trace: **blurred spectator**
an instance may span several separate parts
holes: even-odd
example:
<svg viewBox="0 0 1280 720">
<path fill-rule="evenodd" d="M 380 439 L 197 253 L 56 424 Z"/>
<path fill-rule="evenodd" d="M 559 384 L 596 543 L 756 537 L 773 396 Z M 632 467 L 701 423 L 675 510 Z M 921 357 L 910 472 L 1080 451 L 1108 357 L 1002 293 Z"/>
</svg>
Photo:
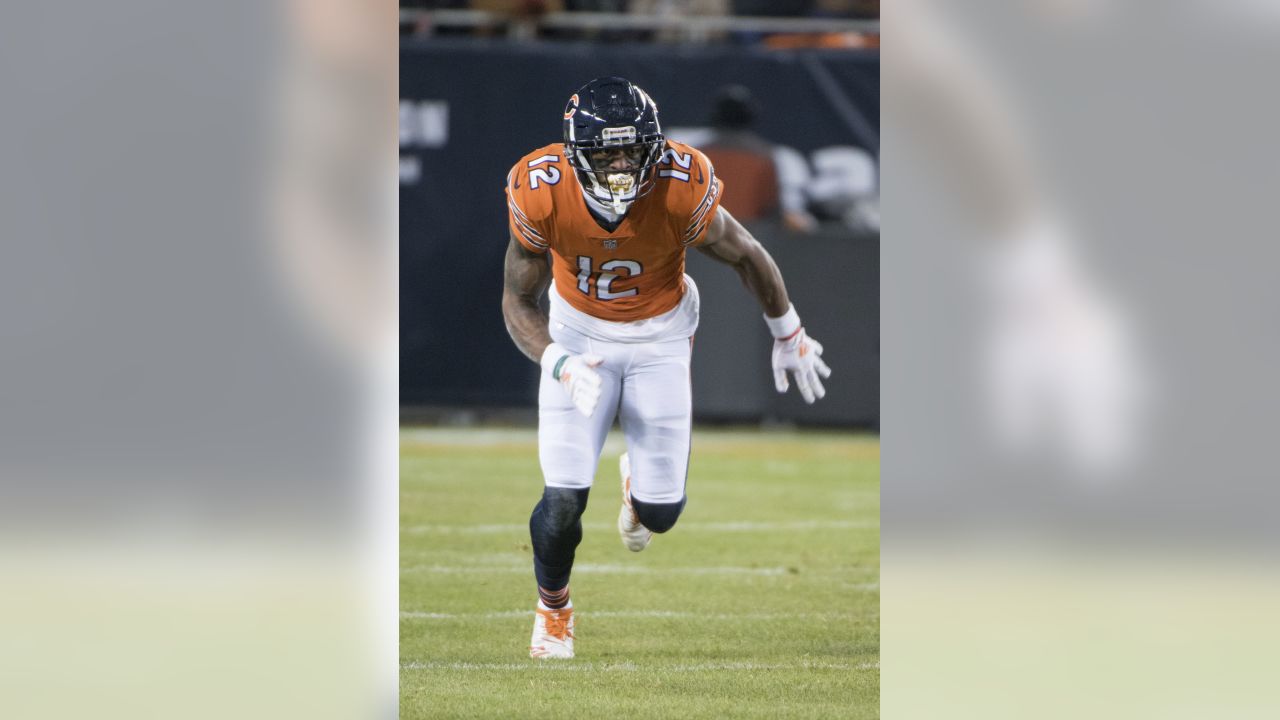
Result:
<svg viewBox="0 0 1280 720">
<path fill-rule="evenodd" d="M 617 43 L 641 41 L 647 39 L 651 33 L 638 30 L 622 28 L 589 28 L 587 29 L 560 29 L 544 32 L 542 38 L 554 40 L 583 40 L 602 43 Z M 610 13 L 619 14 L 628 12 L 630 0 L 564 0 L 564 9 L 569 12 L 592 13 Z"/>
<path fill-rule="evenodd" d="M 813 17 L 846 18 L 879 18 L 879 4 L 878 0 L 815 0 L 807 14 Z"/>
<path fill-rule="evenodd" d="M 631 0 L 629 10 L 632 14 L 666 18 L 682 19 L 696 17 L 724 17 L 730 14 L 730 0 Z M 697 43 L 721 39 L 726 35 L 722 32 L 712 32 L 689 26 L 682 27 L 668 26 L 655 33 L 654 40 L 661 42 L 690 42 Z"/>
<path fill-rule="evenodd" d="M 752 220 L 777 216 L 780 210 L 785 223 L 791 230 L 810 231 L 816 227 L 815 219 L 804 209 L 805 199 L 803 189 L 783 183 L 783 178 L 799 177 L 807 180 L 807 169 L 801 173 L 787 172 L 777 164 L 778 148 L 752 130 L 759 112 L 759 106 L 747 88 L 739 85 L 721 87 L 714 101 L 710 119 L 713 134 L 701 147 L 721 175 L 733 179 L 727 186 L 722 205 L 740 220 Z"/>
<path fill-rule="evenodd" d="M 879 3 L 874 0 L 399 0 L 402 11 L 475 11 L 449 13 L 447 18 L 433 16 L 432 12 L 411 12 L 401 16 L 400 29 L 401 35 L 457 35 L 490 36 L 500 34 L 519 40 L 584 40 L 608 43 L 620 42 L 707 43 L 731 40 L 741 44 L 767 43 L 776 49 L 811 47 L 830 48 L 878 48 L 878 33 L 827 32 L 779 33 L 775 32 L 708 30 L 702 23 L 685 21 L 700 18 L 754 17 L 761 18 L 879 18 Z M 595 14 L 623 13 L 657 19 L 657 25 L 611 27 L 592 22 L 582 26 L 561 23 L 547 27 L 543 22 L 545 15 L 561 12 Z"/>
<path fill-rule="evenodd" d="M 758 17 L 798 17 L 808 14 L 814 4 L 814 0 L 732 0 L 732 11 L 735 16 Z"/>
<path fill-rule="evenodd" d="M 425 9 L 467 9 L 470 3 L 469 0 L 400 0 L 400 8 Z"/>
<path fill-rule="evenodd" d="M 629 0 L 565 0 L 565 10 L 572 12 L 595 12 L 622 13 L 628 11 Z"/>
<path fill-rule="evenodd" d="M 879 49 L 880 41 L 878 33 L 835 32 L 831 33 L 778 33 L 764 36 L 763 43 L 766 47 L 777 50 L 784 50 L 808 48 L 835 49 Z"/>
<path fill-rule="evenodd" d="M 540 18 L 548 13 L 562 11 L 564 7 L 563 0 L 471 0 L 471 9 L 489 12 L 507 20 L 507 35 L 513 39 L 524 40 L 535 39 L 538 35 Z"/>
<path fill-rule="evenodd" d="M 399 23 L 400 35 L 416 35 L 449 34 L 449 28 L 443 32 L 433 24 L 431 14 L 424 13 L 407 16 L 401 15 Z M 412 10 L 458 10 L 467 9 L 470 0 L 400 0 L 400 8 Z M 462 31 L 470 35 L 472 30 L 468 28 Z"/>
<path fill-rule="evenodd" d="M 843 32 L 782 33 L 765 35 L 762 43 L 773 49 L 821 48 L 826 49 L 870 49 L 879 47 L 879 32 Z M 857 0 L 814 0 L 806 4 L 802 14 L 817 18 L 848 19 L 877 19 L 879 15 L 879 1 Z"/>
</svg>

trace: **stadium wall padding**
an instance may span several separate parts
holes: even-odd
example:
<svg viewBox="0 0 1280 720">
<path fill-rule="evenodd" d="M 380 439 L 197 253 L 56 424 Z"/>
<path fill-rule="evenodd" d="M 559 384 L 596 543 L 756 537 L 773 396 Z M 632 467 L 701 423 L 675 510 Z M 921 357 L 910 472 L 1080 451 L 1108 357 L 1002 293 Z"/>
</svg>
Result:
<svg viewBox="0 0 1280 720">
<path fill-rule="evenodd" d="M 665 127 L 705 125 L 714 91 L 729 82 L 748 86 L 763 109 L 756 129 L 765 137 L 805 152 L 831 145 L 861 145 L 877 156 L 839 117 L 805 65 L 818 61 L 878 133 L 878 54 L 859 52 L 780 52 L 730 46 L 699 48 L 641 45 L 525 44 L 480 40 L 401 40 L 401 100 L 447 103 L 443 121 L 423 143 L 402 126 L 401 159 L 416 165 L 414 182 L 400 182 L 400 389 L 402 406 L 535 406 L 538 369 L 513 346 L 501 317 L 502 268 L 507 236 L 503 188 L 507 171 L 524 153 L 560 139 L 563 106 L 574 89 L 594 77 L 617 73 L 639 83 L 657 100 Z M 826 229 L 814 236 L 790 236 L 769 222 L 750 226 L 778 261 L 794 302 L 811 333 L 823 342 L 834 373 L 827 399 L 809 408 L 793 391 L 784 398 L 775 394 L 770 367 L 770 340 L 758 308 L 733 271 L 692 252 L 687 269 L 701 288 L 703 315 L 695 345 L 693 371 L 695 416 L 704 420 L 793 422 L 875 426 L 879 417 L 878 238 L 856 237 L 846 231 Z"/>
</svg>

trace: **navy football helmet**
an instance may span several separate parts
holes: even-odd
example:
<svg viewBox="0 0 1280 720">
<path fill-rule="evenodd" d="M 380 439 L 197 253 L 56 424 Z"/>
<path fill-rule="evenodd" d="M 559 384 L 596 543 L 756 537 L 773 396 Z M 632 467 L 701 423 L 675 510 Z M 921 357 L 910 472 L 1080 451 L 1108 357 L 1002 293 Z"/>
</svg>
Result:
<svg viewBox="0 0 1280 720">
<path fill-rule="evenodd" d="M 596 199 L 620 214 L 625 213 L 634 201 L 651 191 L 656 183 L 656 166 L 661 162 L 665 148 L 665 140 L 659 123 L 657 106 L 645 91 L 622 77 L 606 77 L 593 80 L 576 91 L 569 100 L 564 113 L 564 141 L 568 163 L 576 170 L 583 189 Z"/>
</svg>

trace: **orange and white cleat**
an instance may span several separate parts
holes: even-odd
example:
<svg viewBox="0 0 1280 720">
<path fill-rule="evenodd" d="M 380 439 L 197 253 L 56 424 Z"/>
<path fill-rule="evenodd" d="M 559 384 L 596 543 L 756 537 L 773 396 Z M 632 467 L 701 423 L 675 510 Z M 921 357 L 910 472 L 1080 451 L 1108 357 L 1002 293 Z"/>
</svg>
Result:
<svg viewBox="0 0 1280 720">
<path fill-rule="evenodd" d="M 652 539 L 652 532 L 640 522 L 632 506 L 630 495 L 630 486 L 631 474 L 628 454 L 624 453 L 620 459 L 620 470 L 622 486 L 622 498 L 623 502 L 618 521 L 618 527 L 624 546 L 633 552 L 639 552 L 645 549 Z"/>
<path fill-rule="evenodd" d="M 538 659 L 570 659 L 574 657 L 574 623 L 572 602 L 560 609 L 547 608 L 540 600 L 536 609 L 535 623 L 530 644 L 530 657 Z"/>
</svg>

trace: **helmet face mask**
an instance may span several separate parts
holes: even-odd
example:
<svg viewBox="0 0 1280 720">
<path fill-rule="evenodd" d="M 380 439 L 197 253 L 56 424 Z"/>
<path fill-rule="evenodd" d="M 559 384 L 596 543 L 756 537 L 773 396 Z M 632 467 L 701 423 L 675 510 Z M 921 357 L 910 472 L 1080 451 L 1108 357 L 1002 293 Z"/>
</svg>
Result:
<svg viewBox="0 0 1280 720">
<path fill-rule="evenodd" d="M 594 80 L 581 88 L 571 97 L 565 112 L 564 137 L 568 162 L 576 171 L 584 192 L 623 215 L 636 200 L 651 191 L 656 183 L 656 166 L 662 159 L 665 143 L 658 121 L 656 105 L 643 90 L 622 78 L 611 77 Z"/>
<path fill-rule="evenodd" d="M 580 180 L 584 180 L 583 187 L 597 199 L 620 213 L 626 212 L 632 202 L 650 191 L 653 187 L 654 167 L 661 159 L 662 145 L 653 143 L 611 147 L 593 150 L 581 150 L 575 153 L 575 162 L 571 162 L 579 172 Z M 581 167 L 589 168 L 585 173 Z"/>
</svg>

